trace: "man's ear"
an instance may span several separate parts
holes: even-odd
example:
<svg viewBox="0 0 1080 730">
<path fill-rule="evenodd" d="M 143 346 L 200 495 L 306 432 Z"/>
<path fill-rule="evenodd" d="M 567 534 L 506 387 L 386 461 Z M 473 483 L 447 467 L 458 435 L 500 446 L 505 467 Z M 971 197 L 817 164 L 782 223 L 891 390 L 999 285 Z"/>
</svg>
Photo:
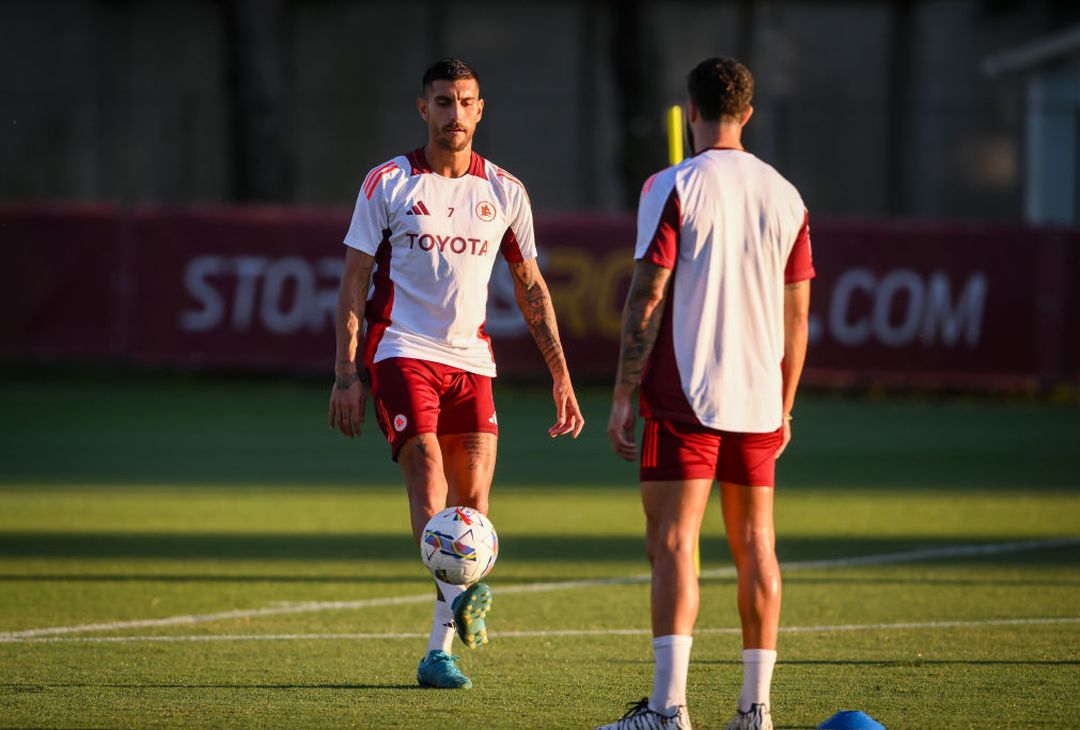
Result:
<svg viewBox="0 0 1080 730">
<path fill-rule="evenodd" d="M 426 122 L 428 121 L 428 112 L 427 107 L 426 100 L 422 98 L 417 98 L 416 102 L 416 106 L 418 113 L 422 119 Z"/>
<path fill-rule="evenodd" d="M 687 117 L 689 122 L 694 122 L 698 121 L 700 114 L 698 107 L 691 98 L 688 102 L 688 108 Z"/>
<path fill-rule="evenodd" d="M 744 113 L 740 123 L 740 127 L 746 125 L 751 117 L 753 113 L 754 109 L 751 104 Z"/>
</svg>

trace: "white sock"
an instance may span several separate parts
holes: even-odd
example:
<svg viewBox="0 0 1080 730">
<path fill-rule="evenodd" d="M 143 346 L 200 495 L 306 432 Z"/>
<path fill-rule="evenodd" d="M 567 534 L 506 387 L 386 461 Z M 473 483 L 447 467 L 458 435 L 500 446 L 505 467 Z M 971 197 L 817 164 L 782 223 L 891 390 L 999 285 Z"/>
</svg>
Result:
<svg viewBox="0 0 1080 730">
<path fill-rule="evenodd" d="M 442 601 L 437 597 L 434 604 L 432 627 L 427 651 L 440 650 L 449 653 L 452 647 L 455 630 L 455 625 L 451 606 L 454 599 L 466 590 L 466 586 L 462 586 L 445 583 L 437 579 L 435 580 L 442 597 Z"/>
<path fill-rule="evenodd" d="M 686 688 L 689 661 L 693 639 L 687 635 L 668 635 L 654 638 L 652 642 L 654 657 L 654 678 L 653 691 L 649 701 L 649 708 L 666 716 L 673 716 L 680 705 L 687 705 Z"/>
<path fill-rule="evenodd" d="M 752 704 L 763 704 L 769 707 L 771 682 L 777 655 L 776 650 L 754 649 L 746 649 L 742 651 L 744 678 L 738 701 L 738 707 L 741 712 L 748 712 Z"/>
</svg>

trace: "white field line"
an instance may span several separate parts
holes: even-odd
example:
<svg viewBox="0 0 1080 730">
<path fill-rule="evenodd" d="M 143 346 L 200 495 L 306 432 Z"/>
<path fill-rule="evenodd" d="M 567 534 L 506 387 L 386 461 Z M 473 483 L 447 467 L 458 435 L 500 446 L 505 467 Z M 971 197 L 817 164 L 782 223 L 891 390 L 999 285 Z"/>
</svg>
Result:
<svg viewBox="0 0 1080 730">
<path fill-rule="evenodd" d="M 143 635 L 98 637 L 76 636 L 53 636 L 19 639 L 19 643 L 133 643 L 138 642 L 173 643 L 253 641 L 366 640 L 422 639 L 429 636 L 423 633 L 389 632 L 385 633 L 316 633 L 193 635 Z M 1068 617 L 912 622 L 809 626 L 780 627 L 780 632 L 798 634 L 866 631 L 971 628 L 1009 626 L 1053 625 L 1080 623 L 1080 616 Z M 651 632 L 647 629 L 584 629 L 580 630 L 549 630 L 492 632 L 490 636 L 498 639 L 519 638 L 639 636 L 648 636 Z M 725 628 L 695 628 L 695 635 L 710 634 L 736 635 L 742 633 L 739 627 Z"/>
<path fill-rule="evenodd" d="M 330 601 L 298 603 L 253 609 L 240 609 L 216 613 L 182 615 L 153 619 L 131 620 L 33 629 L 0 633 L 0 643 L 24 640 L 39 637 L 105 631 L 185 625 L 280 615 L 425 603 L 432 600 L 432 593 L 346 601 Z M 795 561 L 782 564 L 782 572 L 890 564 L 959 557 L 974 557 L 1055 548 L 1080 544 L 1080 536 L 1049 539 L 977 545 L 959 545 L 871 555 L 809 561 Z M 608 585 L 640 584 L 649 582 L 650 576 L 646 574 L 621 578 L 592 579 L 499 586 L 499 595 L 547 592 Z M 702 570 L 701 576 L 705 578 L 734 577 L 734 567 Z"/>
</svg>

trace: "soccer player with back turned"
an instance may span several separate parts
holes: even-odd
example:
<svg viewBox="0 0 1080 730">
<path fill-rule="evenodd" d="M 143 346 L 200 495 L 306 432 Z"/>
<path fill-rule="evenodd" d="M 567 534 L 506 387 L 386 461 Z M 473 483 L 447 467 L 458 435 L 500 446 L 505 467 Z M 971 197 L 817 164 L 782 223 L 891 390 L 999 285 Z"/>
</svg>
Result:
<svg viewBox="0 0 1080 730">
<path fill-rule="evenodd" d="M 740 135 L 752 112 L 753 79 L 746 68 L 730 58 L 704 60 L 688 75 L 688 112 L 696 155 L 646 180 L 639 203 L 635 270 L 623 315 L 621 352 L 607 433 L 616 453 L 627 460 L 638 459 L 652 579 L 651 604 L 655 679 L 651 696 L 633 705 L 622 719 L 605 727 L 620 730 L 690 727 L 686 696 L 687 671 L 700 595 L 693 560 L 700 526 L 713 481 L 718 480 L 728 541 L 738 574 L 738 606 L 742 625 L 744 681 L 730 728 L 772 728 L 769 694 L 776 651 L 781 595 L 773 519 L 774 463 L 791 439 L 791 413 L 806 352 L 811 263 L 807 210 L 797 190 L 771 167 L 743 149 Z M 646 420 L 640 452 L 635 443 L 633 394 L 640 388 L 640 411 Z"/>
<path fill-rule="evenodd" d="M 413 535 L 418 543 L 428 518 L 450 505 L 469 506 L 486 514 L 496 455 L 498 425 L 490 386 L 496 370 L 490 341 L 484 329 L 489 278 L 497 255 L 508 261 L 518 305 L 550 371 L 557 418 L 548 434 L 578 436 L 584 423 L 570 379 L 548 290 L 537 265 L 530 201 L 520 180 L 472 151 L 472 138 L 485 108 L 475 71 L 459 59 L 446 59 L 426 70 L 416 108 L 429 129 L 426 145 L 374 167 L 363 181 L 345 242 L 347 249 L 337 311 L 336 380 L 329 403 L 328 424 L 349 437 L 360 435 L 367 389 L 371 389 L 378 423 L 402 469 L 409 502 Z M 435 610 L 428 648 L 417 669 L 421 687 L 471 688 L 450 652 L 455 632 L 470 649 L 487 640 L 485 618 L 491 603 L 491 589 L 483 583 L 460 587 L 436 580 Z"/>
</svg>

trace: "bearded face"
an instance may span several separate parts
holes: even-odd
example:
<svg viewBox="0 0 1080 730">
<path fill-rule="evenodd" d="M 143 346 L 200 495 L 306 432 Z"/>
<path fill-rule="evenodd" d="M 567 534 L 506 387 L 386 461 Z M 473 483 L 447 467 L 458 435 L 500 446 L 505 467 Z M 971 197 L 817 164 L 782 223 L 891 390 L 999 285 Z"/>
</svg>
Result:
<svg viewBox="0 0 1080 730">
<path fill-rule="evenodd" d="M 479 96 L 479 88 L 475 79 L 459 79 L 455 80 L 436 80 L 431 83 L 424 98 L 418 100 L 417 106 L 421 116 L 428 124 L 430 140 L 446 152 L 460 152 L 470 148 L 477 124 L 482 117 L 483 101 Z"/>
</svg>

